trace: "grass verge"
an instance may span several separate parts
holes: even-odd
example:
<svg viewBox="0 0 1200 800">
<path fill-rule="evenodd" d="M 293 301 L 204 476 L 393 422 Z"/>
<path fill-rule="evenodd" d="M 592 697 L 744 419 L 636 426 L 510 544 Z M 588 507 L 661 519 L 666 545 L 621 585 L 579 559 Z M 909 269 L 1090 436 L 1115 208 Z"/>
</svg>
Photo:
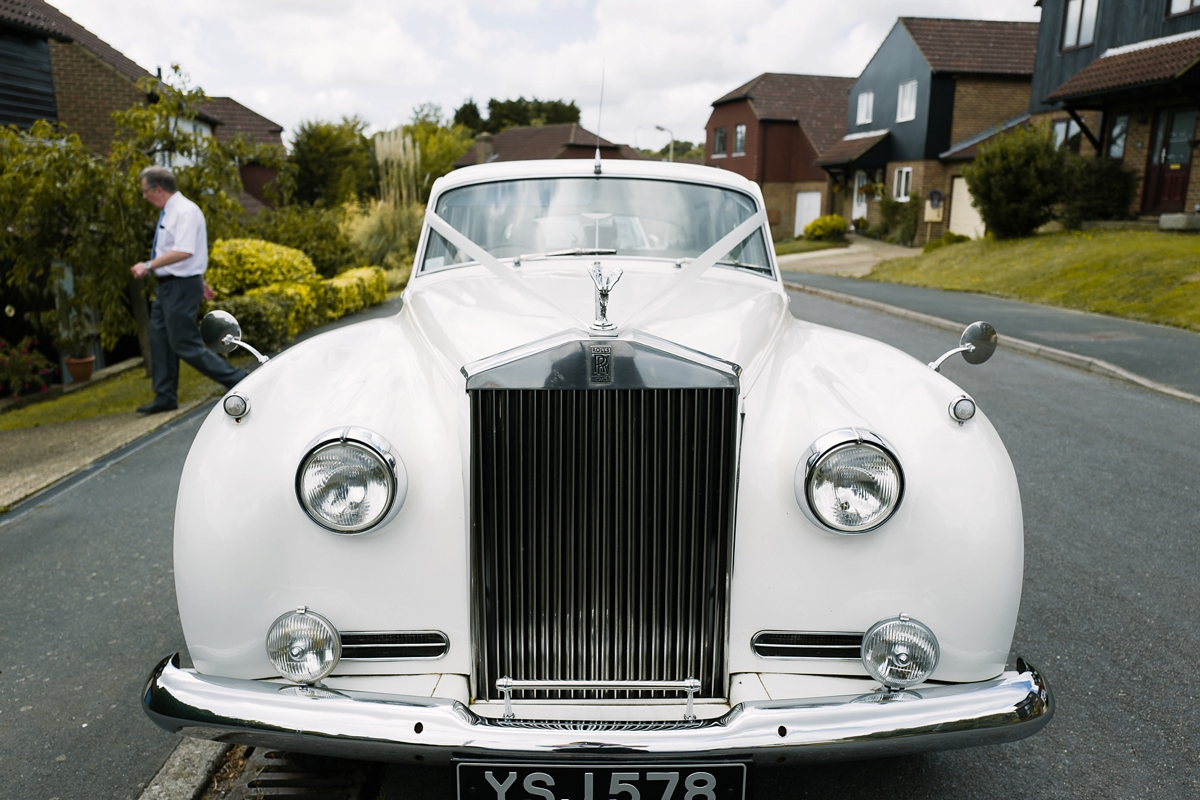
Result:
<svg viewBox="0 0 1200 800">
<path fill-rule="evenodd" d="M 80 390 L 53 400 L 31 405 L 0 415 L 0 431 L 42 426 L 51 424 L 130 412 L 154 399 L 150 379 L 145 377 L 143 369 L 134 369 L 94 386 Z M 223 387 L 180 362 L 179 403 L 183 404 L 203 399 L 223 391 Z"/>
<path fill-rule="evenodd" d="M 835 248 L 848 247 L 849 241 L 816 241 L 804 239 L 789 239 L 774 243 L 775 252 L 777 256 Z"/>
<path fill-rule="evenodd" d="M 1090 230 L 1041 235 L 1017 240 L 979 240 L 945 247 L 924 255 L 881 262 L 865 279 L 876 281 L 981 293 L 1025 301 L 1086 311 L 1200 331 L 1200 237 L 1152 231 L 1116 231 Z"/>
</svg>

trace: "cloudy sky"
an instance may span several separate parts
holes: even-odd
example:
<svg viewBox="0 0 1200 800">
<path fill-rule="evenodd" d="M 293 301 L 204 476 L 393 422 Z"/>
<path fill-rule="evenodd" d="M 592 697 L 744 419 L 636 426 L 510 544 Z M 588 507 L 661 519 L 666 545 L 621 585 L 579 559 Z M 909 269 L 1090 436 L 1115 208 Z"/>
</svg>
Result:
<svg viewBox="0 0 1200 800">
<path fill-rule="evenodd" d="M 302 121 L 358 114 L 380 130 L 406 121 L 417 104 L 433 101 L 449 112 L 472 96 L 483 108 L 488 98 L 574 99 L 582 109 L 582 124 L 595 130 L 602 68 L 606 77 L 602 135 L 615 141 L 657 148 L 668 141 L 655 125 L 673 130 L 678 139 L 701 140 L 712 100 L 765 71 L 856 76 L 900 15 L 1037 21 L 1040 13 L 1031 0 L 653 0 L 248 0 L 49 0 L 53 4 L 149 70 L 177 63 L 211 95 L 229 95 L 290 129 Z"/>
</svg>

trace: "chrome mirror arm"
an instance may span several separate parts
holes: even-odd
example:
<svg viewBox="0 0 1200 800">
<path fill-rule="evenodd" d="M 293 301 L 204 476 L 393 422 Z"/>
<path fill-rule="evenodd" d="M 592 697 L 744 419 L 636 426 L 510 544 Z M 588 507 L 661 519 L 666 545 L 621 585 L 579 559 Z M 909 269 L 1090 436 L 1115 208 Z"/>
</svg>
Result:
<svg viewBox="0 0 1200 800">
<path fill-rule="evenodd" d="M 264 364 L 269 361 L 269 357 L 267 357 L 245 342 L 230 335 L 226 335 L 222 341 L 224 345 L 239 346 L 249 351 L 257 360 L 259 364 Z"/>
<path fill-rule="evenodd" d="M 959 353 L 968 352 L 974 352 L 976 346 L 972 344 L 968 344 L 950 350 L 934 361 L 928 363 L 928 367 L 940 373 L 940 369 L 943 363 L 952 356 Z"/>
</svg>

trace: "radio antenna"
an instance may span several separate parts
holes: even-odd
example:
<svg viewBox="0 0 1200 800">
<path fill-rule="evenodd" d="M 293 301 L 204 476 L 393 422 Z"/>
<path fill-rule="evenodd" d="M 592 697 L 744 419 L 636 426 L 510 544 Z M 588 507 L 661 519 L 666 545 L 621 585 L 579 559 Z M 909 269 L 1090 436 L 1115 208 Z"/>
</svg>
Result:
<svg viewBox="0 0 1200 800">
<path fill-rule="evenodd" d="M 596 145 L 594 161 L 594 174 L 600 175 L 602 171 L 601 166 L 600 141 L 600 129 L 602 120 L 602 116 L 604 89 L 604 83 L 605 73 L 604 64 L 602 61 L 602 77 L 600 91 L 600 98 L 596 134 Z"/>
</svg>

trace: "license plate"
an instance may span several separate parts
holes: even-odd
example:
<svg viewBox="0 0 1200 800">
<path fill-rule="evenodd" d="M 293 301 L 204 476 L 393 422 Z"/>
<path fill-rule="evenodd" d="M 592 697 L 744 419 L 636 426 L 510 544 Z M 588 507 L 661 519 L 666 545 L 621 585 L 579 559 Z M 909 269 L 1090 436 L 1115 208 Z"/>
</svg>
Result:
<svg viewBox="0 0 1200 800">
<path fill-rule="evenodd" d="M 546 765 L 522 763 L 460 763 L 457 768 L 458 800 L 744 800 L 747 767 L 743 764 L 635 765 Z"/>
</svg>

